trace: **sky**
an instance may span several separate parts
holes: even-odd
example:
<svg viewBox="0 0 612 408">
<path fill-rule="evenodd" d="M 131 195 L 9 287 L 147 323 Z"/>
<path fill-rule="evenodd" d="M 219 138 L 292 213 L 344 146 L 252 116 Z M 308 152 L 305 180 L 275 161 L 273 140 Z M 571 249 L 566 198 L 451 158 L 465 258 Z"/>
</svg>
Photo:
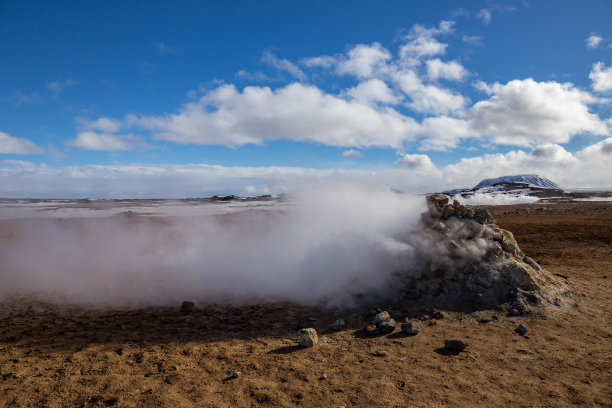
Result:
<svg viewBox="0 0 612 408">
<path fill-rule="evenodd" d="M 303 184 L 340 180 L 374 183 L 405 191 L 426 192 L 473 186 L 482 179 L 517 174 L 540 174 L 567 188 L 612 188 L 612 3 L 608 1 L 438 1 L 434 2 L 298 1 L 190 1 L 170 2 L 118 1 L 58 2 L 0 0 L 0 197 L 80 197 L 103 198 L 142 197 L 200 197 L 218 194 L 256 195 L 285 193 Z"/>
</svg>

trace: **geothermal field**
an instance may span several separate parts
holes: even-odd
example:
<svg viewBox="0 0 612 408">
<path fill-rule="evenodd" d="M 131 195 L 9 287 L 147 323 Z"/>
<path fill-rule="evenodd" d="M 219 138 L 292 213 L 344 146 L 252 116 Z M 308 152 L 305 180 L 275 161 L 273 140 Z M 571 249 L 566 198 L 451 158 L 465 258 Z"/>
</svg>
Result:
<svg viewBox="0 0 612 408">
<path fill-rule="evenodd" d="M 194 200 L 3 200 L 0 210 L 0 377 L 0 405 L 43 407 L 78 406 L 322 406 L 609 406 L 612 399 L 612 369 L 611 338 L 612 204 L 608 201 L 516 204 L 480 207 L 464 206 L 441 195 L 421 196 L 348 187 L 308 191 L 299 197 L 217 198 Z M 298 329 L 315 328 L 318 340 L 312 348 L 297 345 Z"/>
</svg>

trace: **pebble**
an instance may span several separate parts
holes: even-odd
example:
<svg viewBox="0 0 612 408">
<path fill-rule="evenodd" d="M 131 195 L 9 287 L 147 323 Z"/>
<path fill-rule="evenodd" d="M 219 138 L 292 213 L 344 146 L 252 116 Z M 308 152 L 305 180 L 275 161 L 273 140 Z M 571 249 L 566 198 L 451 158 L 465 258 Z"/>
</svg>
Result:
<svg viewBox="0 0 612 408">
<path fill-rule="evenodd" d="M 420 330 L 418 326 L 409 322 L 408 322 L 401 324 L 401 329 L 403 333 L 410 335 L 414 335 L 419 334 Z"/>
<path fill-rule="evenodd" d="M 374 325 L 368 325 L 364 327 L 363 330 L 364 335 L 370 336 L 374 335 L 378 332 L 378 328 Z"/>
<path fill-rule="evenodd" d="M 345 325 L 345 321 L 342 319 L 338 319 L 331 324 L 331 329 L 334 331 L 338 331 L 342 329 Z"/>
<path fill-rule="evenodd" d="M 234 379 L 239 377 L 241 376 L 241 372 L 239 371 L 234 371 L 232 374 L 232 378 L 234 378 Z"/>
<path fill-rule="evenodd" d="M 445 348 L 454 351 L 463 351 L 468 345 L 468 343 L 464 341 L 460 340 L 445 340 L 444 345 L 445 343 Z"/>
<path fill-rule="evenodd" d="M 387 334 L 391 333 L 395 330 L 396 326 L 396 323 L 394 319 L 389 319 L 382 322 L 378 325 L 378 330 L 383 334 Z"/>
<path fill-rule="evenodd" d="M 387 352 L 383 350 L 378 350 L 374 352 L 374 355 L 379 357 L 383 357 L 387 355 Z"/>
<path fill-rule="evenodd" d="M 305 328 L 298 331 L 297 341 L 298 345 L 302 346 L 307 348 L 315 346 L 318 342 L 318 338 L 316 330 L 313 328 Z"/>
<path fill-rule="evenodd" d="M 518 324 L 520 325 L 515 329 L 515 332 L 522 336 L 524 336 L 527 332 L 528 331 L 526 327 L 522 324 Z"/>
<path fill-rule="evenodd" d="M 325 373 L 324 373 L 320 376 L 320 380 L 326 380 L 328 377 L 329 376 Z"/>
</svg>

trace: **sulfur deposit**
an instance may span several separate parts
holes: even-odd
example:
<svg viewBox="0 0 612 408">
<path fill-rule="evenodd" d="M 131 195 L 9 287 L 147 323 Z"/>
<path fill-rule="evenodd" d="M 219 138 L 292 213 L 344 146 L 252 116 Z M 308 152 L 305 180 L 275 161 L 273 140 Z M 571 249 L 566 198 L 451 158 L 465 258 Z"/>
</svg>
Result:
<svg viewBox="0 0 612 408">
<path fill-rule="evenodd" d="M 493 307 L 506 304 L 511 314 L 522 314 L 535 307 L 548 306 L 562 306 L 571 300 L 572 292 L 567 282 L 549 273 L 521 251 L 512 233 L 495 225 L 490 213 L 482 208 L 472 208 L 462 205 L 457 200 L 451 203 L 446 195 L 434 194 L 427 197 L 428 211 L 422 214 L 419 236 L 427 243 L 418 247 L 422 264 L 408 274 L 404 299 L 418 299 L 419 304 L 464 308 Z"/>
</svg>

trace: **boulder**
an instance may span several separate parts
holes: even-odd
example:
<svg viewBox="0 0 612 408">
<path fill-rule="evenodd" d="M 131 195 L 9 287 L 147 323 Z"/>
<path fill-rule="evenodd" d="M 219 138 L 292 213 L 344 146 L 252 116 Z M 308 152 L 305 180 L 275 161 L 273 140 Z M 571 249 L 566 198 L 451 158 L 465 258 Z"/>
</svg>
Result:
<svg viewBox="0 0 612 408">
<path fill-rule="evenodd" d="M 306 328 L 298 330 L 297 340 L 297 344 L 302 347 L 308 348 L 313 347 L 318 343 L 318 338 L 316 330 L 313 328 Z"/>
</svg>

